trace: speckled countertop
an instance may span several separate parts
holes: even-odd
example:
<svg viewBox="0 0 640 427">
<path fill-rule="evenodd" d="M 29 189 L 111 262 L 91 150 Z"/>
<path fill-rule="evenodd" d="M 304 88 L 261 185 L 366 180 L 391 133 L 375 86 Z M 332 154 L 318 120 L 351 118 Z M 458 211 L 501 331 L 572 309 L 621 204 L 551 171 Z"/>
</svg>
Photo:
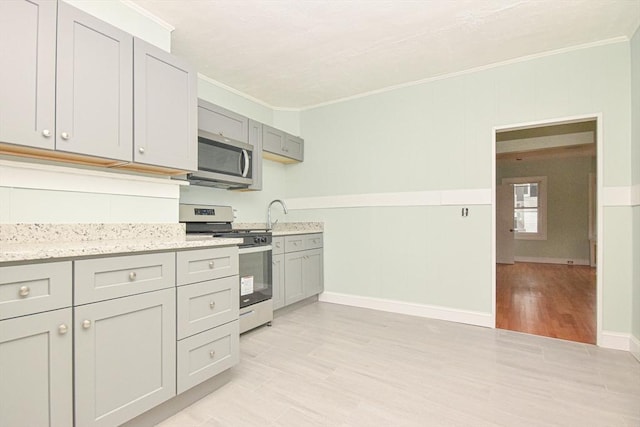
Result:
<svg viewBox="0 0 640 427">
<path fill-rule="evenodd" d="M 169 224 L 0 224 L 0 263 L 18 262 L 53 259 L 130 253 L 233 245 L 241 243 L 241 239 L 203 237 L 189 238 L 185 235 L 185 228 L 183 224 L 173 223 Z M 306 222 L 302 223 L 277 223 L 272 231 L 274 236 L 323 232 L 323 223 Z M 266 223 L 234 223 L 234 229 L 256 229 L 265 228 Z"/>
<path fill-rule="evenodd" d="M 204 238 L 186 239 L 183 224 L 0 224 L 0 263 L 105 255 L 136 252 L 158 251 L 233 245 L 241 243 L 241 239 Z"/>
<path fill-rule="evenodd" d="M 281 223 L 276 223 L 272 230 L 272 236 L 279 236 L 297 234 L 318 233 L 322 233 L 324 229 L 324 224 L 321 222 L 285 222 Z M 266 223 L 234 223 L 232 228 L 239 229 L 266 229 Z"/>
</svg>

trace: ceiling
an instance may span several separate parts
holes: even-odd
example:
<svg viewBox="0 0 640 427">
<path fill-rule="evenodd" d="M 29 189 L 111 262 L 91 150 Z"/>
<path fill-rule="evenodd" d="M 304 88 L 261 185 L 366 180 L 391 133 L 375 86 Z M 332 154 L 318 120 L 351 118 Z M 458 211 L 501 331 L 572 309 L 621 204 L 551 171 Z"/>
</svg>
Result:
<svg viewBox="0 0 640 427">
<path fill-rule="evenodd" d="M 300 109 L 390 87 L 471 69 L 526 56 L 622 37 L 630 38 L 640 23 L 640 0 L 314 0 L 128 0 L 175 27 L 172 37 L 172 52 L 194 63 L 200 73 L 275 108 Z"/>
</svg>

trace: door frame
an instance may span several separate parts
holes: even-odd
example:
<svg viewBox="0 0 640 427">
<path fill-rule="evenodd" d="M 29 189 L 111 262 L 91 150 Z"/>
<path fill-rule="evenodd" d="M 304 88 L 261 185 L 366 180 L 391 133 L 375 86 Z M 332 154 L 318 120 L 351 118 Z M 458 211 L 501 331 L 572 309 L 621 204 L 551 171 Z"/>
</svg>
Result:
<svg viewBox="0 0 640 427">
<path fill-rule="evenodd" d="M 492 146 L 491 150 L 492 156 L 491 204 L 492 208 L 492 248 L 491 252 L 492 272 L 492 308 L 491 313 L 492 317 L 491 324 L 496 327 L 496 218 L 497 213 L 496 198 L 496 170 L 497 166 L 496 157 L 497 153 L 496 146 L 496 135 L 498 131 L 517 130 L 526 128 L 539 127 L 591 120 L 596 120 L 596 188 L 597 210 L 597 237 L 596 242 L 597 246 L 596 263 L 596 304 L 597 308 L 596 319 L 596 344 L 600 346 L 602 342 L 602 296 L 603 292 L 602 285 L 603 247 L 602 243 L 603 235 L 603 206 L 602 202 L 603 176 L 603 124 L 602 113 L 597 113 L 555 118 L 492 127 Z"/>
</svg>

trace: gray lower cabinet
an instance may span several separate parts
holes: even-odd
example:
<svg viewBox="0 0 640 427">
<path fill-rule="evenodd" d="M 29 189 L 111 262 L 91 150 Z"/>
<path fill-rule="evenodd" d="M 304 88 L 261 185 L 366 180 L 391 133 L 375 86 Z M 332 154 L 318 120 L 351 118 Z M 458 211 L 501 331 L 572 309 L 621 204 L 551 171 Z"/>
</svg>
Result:
<svg viewBox="0 0 640 427">
<path fill-rule="evenodd" d="M 134 162 L 193 171 L 197 170 L 197 77 L 195 69 L 188 63 L 148 43 L 136 38 L 134 42 L 134 146 L 133 158 Z"/>
<path fill-rule="evenodd" d="M 50 149 L 55 148 L 55 83 L 56 61 L 56 2 L 48 0 L 0 1 L 0 58 L 4 59 L 0 72 L 0 141 L 39 148 Z"/>
<path fill-rule="evenodd" d="M 272 257 L 272 269 L 273 291 L 272 301 L 273 303 L 273 311 L 281 308 L 285 305 L 284 268 L 285 261 L 284 260 L 284 254 L 274 254 Z"/>
<path fill-rule="evenodd" d="M 157 291 L 74 307 L 75 400 L 76 426 L 117 426 L 169 399 L 176 394 L 176 369 L 175 288 Z"/>
<path fill-rule="evenodd" d="M 283 307 L 320 293 L 324 290 L 323 273 L 323 238 L 322 233 L 314 233 L 310 234 L 300 234 L 274 238 L 273 272 L 274 294 L 274 309 Z M 282 248 L 277 246 L 282 244 Z"/>
<path fill-rule="evenodd" d="M 6 427 L 33 426 L 66 427 L 73 425 L 72 354 L 73 339 L 71 330 L 72 314 L 71 308 L 57 310 L 0 321 L 0 426 Z"/>
<path fill-rule="evenodd" d="M 181 393 L 196 385 L 201 383 L 239 363 L 239 282 L 238 247 L 229 247 L 183 251 L 177 252 L 177 394 Z"/>
<path fill-rule="evenodd" d="M 56 112 L 56 150 L 127 161 L 132 161 L 133 133 L 133 81 L 132 77 L 133 61 L 133 36 L 69 5 L 58 1 L 58 16 Z"/>
</svg>

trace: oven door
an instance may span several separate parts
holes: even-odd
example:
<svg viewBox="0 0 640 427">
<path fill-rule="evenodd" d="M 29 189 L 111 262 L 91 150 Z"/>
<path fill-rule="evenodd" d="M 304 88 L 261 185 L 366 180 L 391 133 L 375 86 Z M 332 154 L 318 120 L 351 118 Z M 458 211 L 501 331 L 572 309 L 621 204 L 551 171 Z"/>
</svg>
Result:
<svg viewBox="0 0 640 427">
<path fill-rule="evenodd" d="M 240 304 L 241 308 L 272 298 L 272 245 L 267 245 L 263 246 L 239 248 Z"/>
</svg>

